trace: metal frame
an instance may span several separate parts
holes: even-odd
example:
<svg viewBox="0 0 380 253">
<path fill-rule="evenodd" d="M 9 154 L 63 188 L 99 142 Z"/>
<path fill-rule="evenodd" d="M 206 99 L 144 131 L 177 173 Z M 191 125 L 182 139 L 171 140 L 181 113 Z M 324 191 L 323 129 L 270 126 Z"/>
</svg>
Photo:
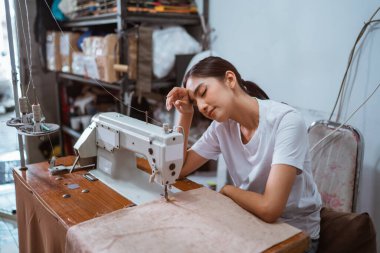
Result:
<svg viewBox="0 0 380 253">
<path fill-rule="evenodd" d="M 355 135 L 357 139 L 357 149 L 356 166 L 356 170 L 354 184 L 353 198 L 353 202 L 351 210 L 355 212 L 357 208 L 357 201 L 359 190 L 359 184 L 360 174 L 363 166 L 364 142 L 363 136 L 359 130 L 349 125 L 342 125 L 339 123 L 327 120 L 320 120 L 312 123 L 308 128 L 307 132 L 309 133 L 311 129 L 319 125 L 322 125 L 332 129 L 333 130 L 339 128 L 348 130 L 355 134 Z"/>
<path fill-rule="evenodd" d="M 105 14 L 98 15 L 94 16 L 86 17 L 75 18 L 77 19 L 62 22 L 62 27 L 70 28 L 75 27 L 91 26 L 95 25 L 99 25 L 114 24 L 118 22 L 118 19 L 117 14 L 113 13 L 109 13 Z"/>
<path fill-rule="evenodd" d="M 6 17 L 7 29 L 8 36 L 9 50 L 10 59 L 11 63 L 12 75 L 12 80 L 14 96 L 15 106 L 16 116 L 20 118 L 20 111 L 18 101 L 18 92 L 17 85 L 18 87 L 17 73 L 15 61 L 15 56 L 13 40 L 12 23 L 10 15 L 10 11 L 9 2 L 8 0 L 4 0 L 5 6 Z M 20 158 L 21 168 L 25 168 L 25 159 L 24 154 L 23 137 L 19 135 L 18 135 Z"/>
</svg>

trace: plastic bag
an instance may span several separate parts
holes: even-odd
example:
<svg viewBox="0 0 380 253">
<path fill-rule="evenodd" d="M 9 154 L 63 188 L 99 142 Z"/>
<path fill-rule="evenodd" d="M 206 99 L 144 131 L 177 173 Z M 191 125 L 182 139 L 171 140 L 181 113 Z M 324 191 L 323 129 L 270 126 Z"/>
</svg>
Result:
<svg viewBox="0 0 380 253">
<path fill-rule="evenodd" d="M 153 71 L 154 75 L 158 78 L 162 78 L 166 76 L 170 71 L 173 67 L 175 63 L 175 56 L 178 54 L 193 54 L 197 53 L 201 51 L 201 47 L 199 43 L 193 37 L 189 35 L 183 27 L 172 26 L 162 29 L 153 30 Z"/>
</svg>

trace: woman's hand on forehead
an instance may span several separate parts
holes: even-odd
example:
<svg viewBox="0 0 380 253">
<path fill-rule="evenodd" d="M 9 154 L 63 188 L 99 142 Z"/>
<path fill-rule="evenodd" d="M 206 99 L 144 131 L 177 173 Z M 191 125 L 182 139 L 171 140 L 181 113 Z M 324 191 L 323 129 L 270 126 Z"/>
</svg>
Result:
<svg viewBox="0 0 380 253">
<path fill-rule="evenodd" d="M 193 108 L 190 101 L 191 101 L 189 93 L 189 90 L 185 89 L 186 88 L 175 87 L 167 94 L 166 101 L 166 106 L 167 110 L 171 110 L 173 106 L 180 112 L 183 113 L 188 113 L 193 112 Z"/>
</svg>

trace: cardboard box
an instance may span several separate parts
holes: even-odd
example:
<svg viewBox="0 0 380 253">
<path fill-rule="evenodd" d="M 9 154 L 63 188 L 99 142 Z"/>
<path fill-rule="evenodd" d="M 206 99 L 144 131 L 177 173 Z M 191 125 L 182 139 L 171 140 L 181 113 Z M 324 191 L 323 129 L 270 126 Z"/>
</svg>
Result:
<svg viewBox="0 0 380 253">
<path fill-rule="evenodd" d="M 84 53 L 80 52 L 73 52 L 72 57 L 72 73 L 75 74 L 84 76 L 86 74 L 85 63 L 85 57 Z"/>
<path fill-rule="evenodd" d="M 115 34 L 107 34 L 103 39 L 102 47 L 97 51 L 96 58 L 100 76 L 100 79 L 106 82 L 114 82 L 118 81 L 119 77 L 117 72 L 115 71 L 113 66 L 115 63 L 119 63 L 119 53 L 118 36 Z"/>
<path fill-rule="evenodd" d="M 46 41 L 46 57 L 47 69 L 53 71 L 61 71 L 61 67 L 60 48 L 60 33 L 58 32 L 53 31 L 49 31 L 47 32 Z"/>
<path fill-rule="evenodd" d="M 86 55 L 85 54 L 84 59 L 85 77 L 90 77 L 94 79 L 100 79 L 100 76 L 95 56 Z"/>
<path fill-rule="evenodd" d="M 113 67 L 114 64 L 119 62 L 119 51 L 118 38 L 116 34 L 109 34 L 104 37 L 94 36 L 89 37 L 84 39 L 82 48 L 85 55 L 86 55 L 85 62 L 86 75 L 96 79 L 111 83 L 119 80 L 119 76 Z M 95 69 L 94 62 L 96 66 Z"/>
<path fill-rule="evenodd" d="M 99 79 L 103 81 L 112 83 L 113 82 L 117 82 L 118 80 L 119 79 L 117 74 L 113 67 L 113 66 L 115 63 L 115 58 L 112 56 L 97 56 L 96 59 L 96 61 L 98 69 Z"/>
<path fill-rule="evenodd" d="M 91 36 L 86 38 L 85 38 L 82 45 L 83 53 L 88 56 L 96 56 L 98 51 L 101 50 L 103 42 L 103 37 L 99 36 Z"/>
<path fill-rule="evenodd" d="M 97 51 L 97 55 L 108 56 L 113 56 L 116 60 L 116 56 L 117 58 L 119 53 L 118 42 L 118 36 L 115 34 L 107 34 L 103 39 L 103 41 L 101 49 L 98 53 Z"/>
<path fill-rule="evenodd" d="M 61 70 L 64 72 L 68 72 L 71 73 L 72 71 L 72 58 L 73 52 L 78 52 L 79 50 L 77 46 L 77 42 L 79 38 L 80 34 L 79 33 L 65 32 L 61 34 L 60 39 L 60 53 L 62 66 Z"/>
</svg>

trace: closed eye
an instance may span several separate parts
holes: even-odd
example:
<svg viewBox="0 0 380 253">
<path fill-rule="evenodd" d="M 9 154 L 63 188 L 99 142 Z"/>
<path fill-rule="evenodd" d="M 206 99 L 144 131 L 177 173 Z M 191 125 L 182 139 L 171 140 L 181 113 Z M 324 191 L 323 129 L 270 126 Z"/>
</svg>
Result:
<svg viewBox="0 0 380 253">
<path fill-rule="evenodd" d="M 206 86 L 200 96 L 203 97 L 204 97 L 207 91 L 207 87 Z"/>
<path fill-rule="evenodd" d="M 196 94 L 201 97 L 204 97 L 205 93 L 206 95 L 207 90 L 207 86 L 203 84 L 199 86 L 201 87 L 198 89 Z"/>
</svg>

